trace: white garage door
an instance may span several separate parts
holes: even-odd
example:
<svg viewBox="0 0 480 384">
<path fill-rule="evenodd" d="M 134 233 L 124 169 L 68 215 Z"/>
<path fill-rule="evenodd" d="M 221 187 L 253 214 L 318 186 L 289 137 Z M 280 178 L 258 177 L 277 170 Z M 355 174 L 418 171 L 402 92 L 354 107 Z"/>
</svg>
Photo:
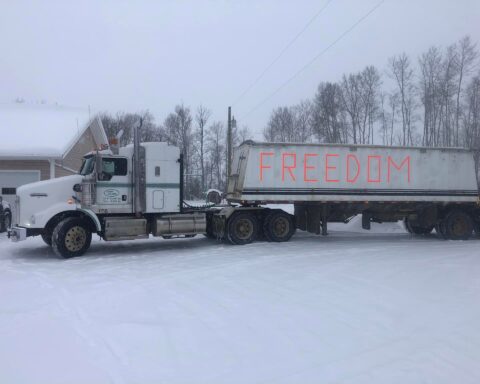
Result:
<svg viewBox="0 0 480 384">
<path fill-rule="evenodd" d="M 0 171 L 0 188 L 16 188 L 22 185 L 41 180 L 40 179 L 40 171 Z"/>
</svg>

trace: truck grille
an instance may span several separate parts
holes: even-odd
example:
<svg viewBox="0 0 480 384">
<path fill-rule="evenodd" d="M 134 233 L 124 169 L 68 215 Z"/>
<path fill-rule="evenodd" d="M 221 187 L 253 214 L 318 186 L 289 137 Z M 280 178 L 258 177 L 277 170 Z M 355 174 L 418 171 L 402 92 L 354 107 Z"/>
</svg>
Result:
<svg viewBox="0 0 480 384">
<path fill-rule="evenodd" d="M 82 205 L 90 207 L 96 203 L 96 184 L 91 182 L 84 182 L 83 184 L 82 182 L 81 203 Z"/>
</svg>

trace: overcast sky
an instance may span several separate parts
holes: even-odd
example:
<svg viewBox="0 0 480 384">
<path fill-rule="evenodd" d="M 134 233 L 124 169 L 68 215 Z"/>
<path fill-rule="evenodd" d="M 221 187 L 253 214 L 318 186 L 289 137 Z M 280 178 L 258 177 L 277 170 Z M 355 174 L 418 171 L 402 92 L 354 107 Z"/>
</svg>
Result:
<svg viewBox="0 0 480 384">
<path fill-rule="evenodd" d="M 254 131 L 261 132 L 273 107 L 292 104 L 313 96 L 319 81 L 337 81 L 344 72 L 356 71 L 372 63 L 383 70 L 389 57 L 404 51 L 414 57 L 432 45 L 447 45 L 468 34 L 480 44 L 480 0 L 387 0 L 373 13 L 284 88 L 252 113 L 244 116 L 314 57 L 334 41 L 377 4 L 380 0 L 261 1 L 117 1 L 28 1 L 0 0 L 0 103 L 20 97 L 33 101 L 41 99 L 70 106 L 91 106 L 92 110 L 112 112 L 150 110 L 158 121 L 162 121 L 175 105 L 182 102 L 194 110 L 200 103 L 213 110 L 213 119 L 226 120 L 227 109 L 273 60 L 289 42 L 326 3 L 325 9 L 248 94 L 234 105 L 234 113 L 240 126 L 247 125 Z"/>
</svg>

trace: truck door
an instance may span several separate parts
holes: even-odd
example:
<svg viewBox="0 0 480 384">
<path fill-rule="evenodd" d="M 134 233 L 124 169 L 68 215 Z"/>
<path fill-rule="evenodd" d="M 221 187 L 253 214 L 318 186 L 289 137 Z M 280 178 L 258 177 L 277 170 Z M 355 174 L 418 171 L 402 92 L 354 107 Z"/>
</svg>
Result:
<svg viewBox="0 0 480 384">
<path fill-rule="evenodd" d="M 101 210 L 110 213 L 132 213 L 132 197 L 133 193 L 132 176 L 129 165 L 129 160 L 125 157 L 102 157 L 101 162 L 101 171 L 97 173 L 97 204 Z"/>
<path fill-rule="evenodd" d="M 147 212 L 178 212 L 180 209 L 180 163 L 175 160 L 150 160 L 147 165 Z"/>
</svg>

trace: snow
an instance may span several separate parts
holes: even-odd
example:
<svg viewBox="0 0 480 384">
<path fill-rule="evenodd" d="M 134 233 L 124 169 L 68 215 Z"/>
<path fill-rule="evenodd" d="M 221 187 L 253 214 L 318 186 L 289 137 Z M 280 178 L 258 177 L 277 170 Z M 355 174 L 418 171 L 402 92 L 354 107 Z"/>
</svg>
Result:
<svg viewBox="0 0 480 384">
<path fill-rule="evenodd" d="M 0 105 L 0 156 L 51 157 L 61 157 L 71 144 L 83 131 L 90 120 L 90 115 L 88 109 L 76 108 L 50 104 L 34 103 L 5 103 Z"/>
<path fill-rule="evenodd" d="M 384 234 L 376 224 L 373 233 L 360 229 L 358 218 L 347 225 L 331 225 L 330 236 L 324 237 L 298 232 L 289 243 L 256 243 L 245 246 L 231 246 L 198 236 L 192 239 L 158 239 L 106 243 L 95 240 L 89 253 L 80 259 L 60 260 L 37 238 L 12 244 L 2 235 L 0 241 L 0 383 L 308 383 L 480 383 L 480 334 L 478 327 L 480 320 L 480 262 L 478 241 L 442 241 L 433 236 L 417 238 L 407 234 L 398 223 L 385 224 Z"/>
</svg>

